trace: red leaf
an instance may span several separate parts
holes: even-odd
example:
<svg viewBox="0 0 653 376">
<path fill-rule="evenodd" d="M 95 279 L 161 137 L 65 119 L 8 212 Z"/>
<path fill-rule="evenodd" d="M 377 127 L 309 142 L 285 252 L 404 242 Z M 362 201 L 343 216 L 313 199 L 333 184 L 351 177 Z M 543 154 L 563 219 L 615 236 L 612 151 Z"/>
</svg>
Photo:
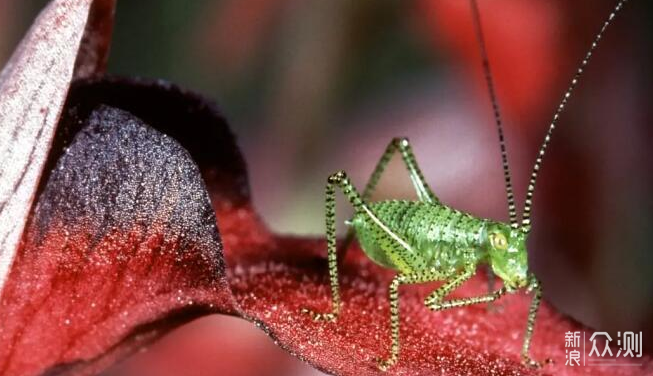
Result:
<svg viewBox="0 0 653 376">
<path fill-rule="evenodd" d="M 32 375 L 45 373 L 93 374 L 149 343 L 173 327 L 213 311 L 239 315 L 258 324 L 285 349 L 326 372 L 345 375 L 379 374 L 373 358 L 387 356 L 389 329 L 387 287 L 392 274 L 371 263 L 357 250 L 349 252 L 340 273 L 345 310 L 337 323 L 317 323 L 299 312 L 304 307 L 327 309 L 329 304 L 324 241 L 276 236 L 267 230 L 250 207 L 243 161 L 224 122 L 213 107 L 196 96 L 166 84 L 131 83 L 114 79 L 76 84 L 71 92 L 49 162 L 52 168 L 30 220 L 27 233 L 0 301 L 0 347 L 7 350 L 0 355 L 0 373 L 7 375 Z M 421 304 L 430 286 L 415 286 L 401 289 L 401 361 L 389 374 L 538 374 L 520 365 L 519 353 L 529 298 L 518 294 L 500 300 L 501 312 L 487 312 L 484 305 L 433 313 Z M 587 329 L 558 313 L 544 303 L 537 321 L 532 353 L 538 358 L 552 357 L 556 363 L 542 370 L 544 374 L 636 375 L 653 372 L 653 364 L 648 356 L 640 359 L 643 367 L 569 367 L 564 365 L 564 332 Z M 478 276 L 456 293 L 468 296 L 486 290 L 482 279 Z M 218 236 L 212 204 L 221 231 Z M 101 103 L 122 109 L 97 107 Z M 208 331 L 207 336 L 222 334 Z"/>
</svg>

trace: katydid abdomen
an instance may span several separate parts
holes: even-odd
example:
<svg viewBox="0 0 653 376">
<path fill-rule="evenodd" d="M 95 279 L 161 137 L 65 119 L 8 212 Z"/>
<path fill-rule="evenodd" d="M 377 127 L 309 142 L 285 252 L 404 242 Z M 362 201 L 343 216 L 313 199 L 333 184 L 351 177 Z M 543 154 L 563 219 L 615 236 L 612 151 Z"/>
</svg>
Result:
<svg viewBox="0 0 653 376">
<path fill-rule="evenodd" d="M 367 206 L 382 223 L 377 223 L 368 216 L 357 214 L 350 220 L 362 249 L 372 260 L 381 265 L 405 273 L 411 273 L 431 269 L 441 273 L 444 279 L 458 272 L 468 263 L 478 264 L 485 256 L 483 244 L 488 221 L 451 208 L 442 204 L 403 200 L 389 200 L 371 203 Z M 385 226 L 406 243 L 410 251 L 406 252 L 406 247 L 398 244 L 397 239 L 391 239 L 381 226 Z M 402 254 L 401 258 L 393 257 L 394 254 Z"/>
</svg>

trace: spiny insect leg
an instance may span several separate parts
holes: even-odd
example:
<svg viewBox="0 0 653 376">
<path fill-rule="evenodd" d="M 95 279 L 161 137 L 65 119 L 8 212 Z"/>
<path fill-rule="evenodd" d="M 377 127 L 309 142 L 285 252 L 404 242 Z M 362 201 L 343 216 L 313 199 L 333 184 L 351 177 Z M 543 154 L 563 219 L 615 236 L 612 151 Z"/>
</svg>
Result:
<svg viewBox="0 0 653 376">
<path fill-rule="evenodd" d="M 447 282 L 441 286 L 428 296 L 425 300 L 425 305 L 432 310 L 437 310 L 441 309 L 441 303 L 445 296 L 446 296 L 463 283 L 469 279 L 470 279 L 474 272 L 474 266 L 470 264 L 466 266 L 464 270 L 459 275 Z"/>
<path fill-rule="evenodd" d="M 398 360 L 400 348 L 399 333 L 400 322 L 399 321 L 399 301 L 398 290 L 400 285 L 405 284 L 425 283 L 439 280 L 443 277 L 441 274 L 433 272 L 434 273 L 417 274 L 403 275 L 399 274 L 394 278 L 389 287 L 390 309 L 391 341 L 391 352 L 390 357 L 384 360 L 379 360 L 378 363 L 379 368 L 384 371 L 395 364 Z"/>
<path fill-rule="evenodd" d="M 363 201 L 368 201 L 373 193 L 384 171 L 395 152 L 399 151 L 405 164 L 412 182 L 415 188 L 417 194 L 420 201 L 429 202 L 437 202 L 439 201 L 430 188 L 428 184 L 425 180 L 416 160 L 409 142 L 407 138 L 394 138 L 388 145 L 385 151 L 376 166 L 362 194 Z"/>
<path fill-rule="evenodd" d="M 341 302 L 338 278 L 338 272 L 336 242 L 336 227 L 335 223 L 336 215 L 335 208 L 336 204 L 335 195 L 335 186 L 340 187 L 345 195 L 353 205 L 355 210 L 359 211 L 363 204 L 359 194 L 350 182 L 344 172 L 340 171 L 330 176 L 326 186 L 325 212 L 326 224 L 327 248 L 327 255 L 329 271 L 332 300 L 332 307 L 331 312 L 325 313 L 319 313 L 305 308 L 301 311 L 310 315 L 316 320 L 334 321 L 340 312 Z"/>
<path fill-rule="evenodd" d="M 393 138 L 382 155 L 375 168 L 366 185 L 362 195 L 362 199 L 365 203 L 369 201 L 379 181 L 394 153 L 398 151 L 401 155 L 417 194 L 420 201 L 435 203 L 439 201 L 428 185 L 419 167 L 409 142 L 407 138 Z M 349 229 L 343 244 L 343 249 L 347 249 L 354 237 L 353 229 Z"/>
<path fill-rule="evenodd" d="M 488 289 L 488 294 L 491 294 L 494 290 L 495 289 L 496 277 L 492 269 L 491 265 L 487 265 L 486 270 L 487 285 Z M 488 302 L 487 306 L 487 310 L 490 311 L 494 310 L 494 307 L 493 302 Z"/>
<path fill-rule="evenodd" d="M 529 288 L 534 294 L 529 310 L 526 329 L 524 336 L 524 340 L 522 348 L 522 354 L 521 354 L 523 363 L 531 367 L 539 368 L 543 363 L 534 360 L 529 355 L 532 336 L 534 331 L 534 326 L 537 313 L 540 305 L 542 294 L 542 290 L 540 282 L 533 276 Z M 544 363 L 550 363 L 551 359 L 546 359 Z"/>
<path fill-rule="evenodd" d="M 444 301 L 438 304 L 432 304 L 431 306 L 427 306 L 432 310 L 441 310 L 458 307 L 462 307 L 474 304 L 485 303 L 493 302 L 494 301 L 506 293 L 506 289 L 503 287 L 487 295 L 482 296 L 465 298 L 455 299 Z"/>
<path fill-rule="evenodd" d="M 461 307 L 474 304 L 491 302 L 503 295 L 506 291 L 505 286 L 499 289 L 486 295 L 475 297 L 464 298 L 448 300 L 442 300 L 456 288 L 466 281 L 471 278 L 475 271 L 474 266 L 470 264 L 462 273 L 436 290 L 426 298 L 425 305 L 430 309 L 436 311 L 457 307 Z"/>
</svg>

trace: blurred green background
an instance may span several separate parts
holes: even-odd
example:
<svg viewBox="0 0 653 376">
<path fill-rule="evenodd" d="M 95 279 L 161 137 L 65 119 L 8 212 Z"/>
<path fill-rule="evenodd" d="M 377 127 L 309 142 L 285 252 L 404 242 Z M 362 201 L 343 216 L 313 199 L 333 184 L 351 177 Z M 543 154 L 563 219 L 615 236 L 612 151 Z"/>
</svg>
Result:
<svg viewBox="0 0 653 376">
<path fill-rule="evenodd" d="M 255 204 L 271 227 L 281 232 L 323 235 L 323 193 L 325 177 L 337 170 L 346 169 L 361 188 L 390 138 L 408 135 L 432 189 L 446 203 L 479 216 L 506 220 L 507 214 L 497 137 L 472 27 L 468 2 L 457 0 L 374 1 L 316 0 L 196 0 L 118 1 L 109 73 L 166 79 L 215 99 L 230 122 L 248 162 Z M 652 6 L 649 2 L 631 1 L 605 37 L 559 125 L 544 163 L 534 206 L 534 229 L 529 245 L 531 263 L 545 286 L 545 297 L 559 309 L 593 328 L 609 331 L 644 330 L 645 351 L 653 345 L 653 150 L 652 61 L 653 43 Z M 552 113 L 593 37 L 616 1 L 479 0 L 488 49 L 505 122 L 509 153 L 518 203 L 523 199 L 530 169 Z M 0 62 L 4 62 L 45 1 L 27 0 L 0 0 Z M 414 197 L 408 177 L 396 163 L 383 181 L 379 197 Z M 350 210 L 341 200 L 341 217 L 344 221 Z"/>
</svg>

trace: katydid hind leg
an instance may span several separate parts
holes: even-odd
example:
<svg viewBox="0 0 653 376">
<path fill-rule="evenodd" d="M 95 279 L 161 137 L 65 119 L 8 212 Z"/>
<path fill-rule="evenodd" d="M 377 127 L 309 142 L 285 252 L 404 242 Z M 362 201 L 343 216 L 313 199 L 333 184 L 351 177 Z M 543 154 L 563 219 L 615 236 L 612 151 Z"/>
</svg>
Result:
<svg viewBox="0 0 653 376">
<path fill-rule="evenodd" d="M 401 156 L 417 195 L 420 201 L 434 203 L 440 202 L 429 186 L 424 177 L 418 164 L 409 141 L 407 138 L 393 138 L 386 148 L 376 165 L 366 185 L 362 195 L 362 199 L 365 203 L 369 201 L 377 186 L 379 181 L 391 159 L 397 151 Z M 354 238 L 354 231 L 350 228 L 347 232 L 342 248 L 346 251 Z"/>
<path fill-rule="evenodd" d="M 388 145 L 385 151 L 382 155 L 367 183 L 362 195 L 363 201 L 368 201 L 373 193 L 380 179 L 393 155 L 398 151 L 401 156 L 420 201 L 435 203 L 439 201 L 428 185 L 419 167 L 411 146 L 407 138 L 394 138 Z"/>
</svg>

